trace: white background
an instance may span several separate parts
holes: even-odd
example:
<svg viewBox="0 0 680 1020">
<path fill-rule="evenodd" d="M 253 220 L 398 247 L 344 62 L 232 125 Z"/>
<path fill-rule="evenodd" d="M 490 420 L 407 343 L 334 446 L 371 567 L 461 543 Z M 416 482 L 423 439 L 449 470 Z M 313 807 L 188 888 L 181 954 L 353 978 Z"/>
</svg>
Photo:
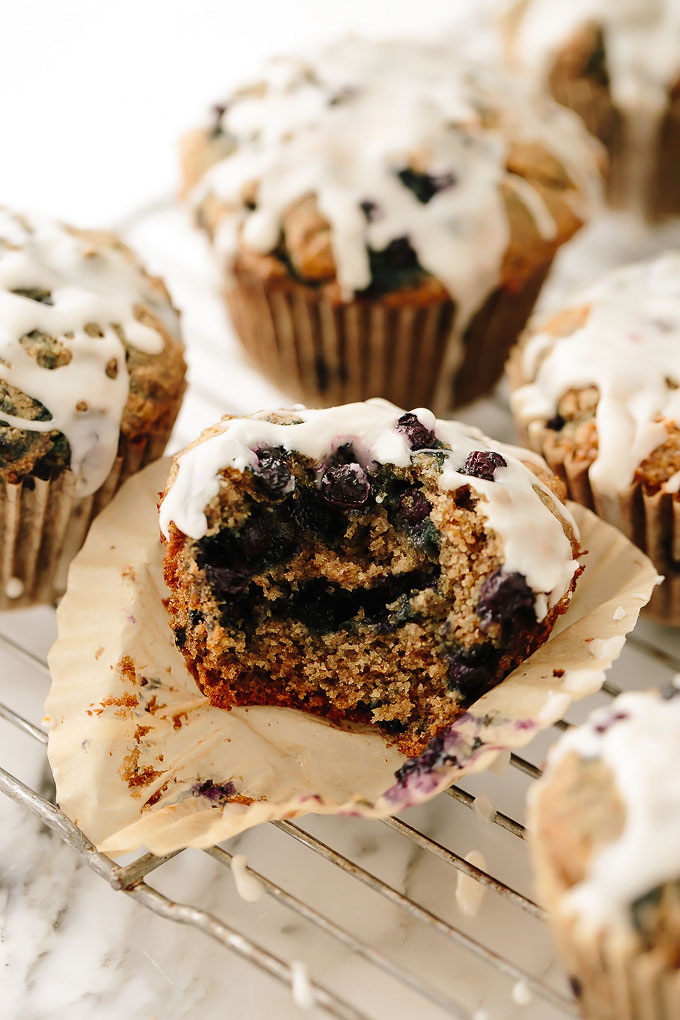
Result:
<svg viewBox="0 0 680 1020">
<path fill-rule="evenodd" d="M 90 0 L 0 0 L 0 201 L 52 213 L 85 226 L 108 226 L 129 211 L 133 204 L 170 193 L 177 187 L 177 141 L 181 132 L 200 123 L 208 106 L 226 93 L 230 85 L 255 72 L 264 54 L 293 50 L 348 30 L 374 34 L 422 34 L 451 29 L 456 13 L 466 8 L 479 12 L 484 0 L 273 0 Z"/>
</svg>

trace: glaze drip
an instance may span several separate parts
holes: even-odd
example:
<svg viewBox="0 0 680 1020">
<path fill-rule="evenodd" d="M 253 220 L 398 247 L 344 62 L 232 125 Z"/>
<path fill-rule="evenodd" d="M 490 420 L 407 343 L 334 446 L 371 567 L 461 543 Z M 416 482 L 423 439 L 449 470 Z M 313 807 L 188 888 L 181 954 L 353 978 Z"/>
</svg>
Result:
<svg viewBox="0 0 680 1020">
<path fill-rule="evenodd" d="M 533 434 L 545 426 L 562 425 L 557 414 L 559 401 L 569 390 L 595 386 L 600 393 L 595 414 L 598 442 L 597 456 L 588 473 L 601 492 L 612 495 L 628 487 L 639 464 L 669 436 L 662 419 L 680 423 L 680 253 L 670 252 L 649 261 L 618 268 L 573 298 L 570 308 L 588 311 L 584 323 L 565 335 L 552 335 L 549 322 L 537 328 L 528 338 L 521 353 L 521 376 L 531 381 L 514 392 L 511 399 L 515 413 Z M 677 480 L 668 479 L 667 491 L 676 491 Z"/>
</svg>

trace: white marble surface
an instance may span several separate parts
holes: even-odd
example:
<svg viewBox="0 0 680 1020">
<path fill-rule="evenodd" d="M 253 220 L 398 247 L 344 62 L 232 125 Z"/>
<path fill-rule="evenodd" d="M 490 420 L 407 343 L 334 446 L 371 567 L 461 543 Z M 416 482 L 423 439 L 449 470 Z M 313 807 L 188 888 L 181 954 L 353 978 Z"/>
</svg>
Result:
<svg viewBox="0 0 680 1020">
<path fill-rule="evenodd" d="M 27 0 L 0 6 L 0 124 L 4 158 L 0 162 L 0 196 L 14 204 L 37 206 L 83 223 L 115 224 L 149 200 L 170 194 L 175 186 L 175 138 L 199 110 L 266 52 L 347 29 L 420 31 L 449 25 L 451 3 L 346 0 L 341 14 L 313 0 L 253 0 L 247 5 L 122 0 L 110 7 L 73 0 L 51 5 Z M 164 921 L 112 890 L 16 805 L 0 794 L 0 1020 L 224 1017 L 233 1020 L 302 1017 L 287 990 L 202 935 Z M 231 845 L 263 873 L 465 1005 L 471 1013 L 483 1008 L 490 1020 L 556 1020 L 562 1014 L 539 1002 L 520 1006 L 511 996 L 513 982 L 404 914 L 269 826 L 249 833 Z M 184 316 L 192 383 L 174 441 L 181 443 L 223 411 L 246 411 L 278 401 L 280 396 L 241 360 L 212 287 L 214 282 L 203 239 L 189 229 L 182 212 L 170 209 L 128 223 L 127 234 L 157 271 L 165 273 Z M 248 904 L 239 898 L 230 872 L 196 851 L 167 863 L 149 882 L 170 896 L 205 907 L 284 959 L 305 961 L 312 975 L 376 1019 L 444 1016 L 267 897 Z M 384 826 L 354 819 L 314 819 L 305 827 L 428 908 L 557 987 L 564 986 L 543 926 L 489 891 L 476 918 L 465 918 L 455 902 L 456 872 Z M 528 895 L 531 879 L 522 842 L 443 796 L 404 817 L 462 855 L 481 849 L 491 872 Z M 561 263 L 558 282 L 544 298 L 548 302 L 604 264 L 665 247 L 678 230 L 651 234 L 620 220 L 596 227 Z M 0 699 L 38 722 L 48 681 L 43 669 L 0 650 Z M 48 789 L 42 748 L 0 720 L 0 764 L 37 789 Z M 43 660 L 56 628 L 51 609 L 38 609 L 0 617 L 0 630 Z M 611 674 L 612 681 L 628 689 L 669 680 L 674 666 L 630 642 Z M 487 775 L 464 784 L 519 820 L 528 779 L 511 768 L 503 776 Z M 507 438 L 508 418 L 499 403 L 484 402 L 466 414 L 500 438 Z M 680 658 L 680 638 L 669 630 L 644 623 L 639 638 Z M 533 762 L 541 762 L 554 731 L 539 738 L 526 753 Z M 572 710 L 575 720 L 604 695 Z"/>
</svg>

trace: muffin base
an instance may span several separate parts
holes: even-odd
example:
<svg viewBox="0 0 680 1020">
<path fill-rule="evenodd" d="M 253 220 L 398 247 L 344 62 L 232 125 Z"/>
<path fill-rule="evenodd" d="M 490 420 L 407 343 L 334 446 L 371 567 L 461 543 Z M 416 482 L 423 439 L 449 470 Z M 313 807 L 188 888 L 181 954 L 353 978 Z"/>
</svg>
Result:
<svg viewBox="0 0 680 1020">
<path fill-rule="evenodd" d="M 537 268 L 516 292 L 497 286 L 460 335 L 456 322 L 456 304 L 449 299 L 411 291 L 373 297 L 361 297 L 346 303 L 332 301 L 320 292 L 286 277 L 265 278 L 238 266 L 224 294 L 239 338 L 260 371 L 292 396 L 314 406 L 327 406 L 381 396 L 403 407 L 428 406 L 438 414 L 466 404 L 489 391 L 500 378 L 508 351 L 528 319 L 550 267 L 550 261 Z"/>
<path fill-rule="evenodd" d="M 550 925 L 563 966 L 566 970 L 581 1013 L 588 1020 L 678 1020 L 680 1016 L 680 973 L 661 950 L 645 950 L 632 931 L 621 928 L 588 927 L 579 915 L 564 911 L 562 898 L 568 891 L 563 882 L 553 873 L 541 847 L 534 847 L 534 860 L 542 901 L 550 913 Z"/>
<path fill-rule="evenodd" d="M 69 470 L 51 481 L 28 476 L 18 483 L 1 482 L 0 490 L 0 611 L 52 603 L 64 593 L 70 562 L 82 546 L 92 521 L 111 500 L 123 482 L 131 475 L 162 456 L 170 430 L 143 438 L 123 441 L 113 466 L 105 482 L 95 493 L 83 498 L 76 496 L 76 476 Z"/>
</svg>

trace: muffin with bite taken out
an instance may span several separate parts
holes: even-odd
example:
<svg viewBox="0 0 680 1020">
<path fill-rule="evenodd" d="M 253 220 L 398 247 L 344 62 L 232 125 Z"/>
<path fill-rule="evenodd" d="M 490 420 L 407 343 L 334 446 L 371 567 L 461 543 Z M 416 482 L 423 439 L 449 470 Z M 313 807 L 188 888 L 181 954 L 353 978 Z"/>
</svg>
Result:
<svg viewBox="0 0 680 1020">
<path fill-rule="evenodd" d="M 333 721 L 375 725 L 408 755 L 417 755 L 470 704 L 510 673 L 547 639 L 559 615 L 567 609 L 580 570 L 577 528 L 561 500 L 561 486 L 534 454 L 491 441 L 469 425 L 439 420 L 424 408 L 406 412 L 382 400 L 324 409 L 265 412 L 242 418 L 225 418 L 177 456 L 160 507 L 171 623 L 177 644 L 203 693 L 216 705 L 284 705 L 324 716 Z"/>
</svg>

